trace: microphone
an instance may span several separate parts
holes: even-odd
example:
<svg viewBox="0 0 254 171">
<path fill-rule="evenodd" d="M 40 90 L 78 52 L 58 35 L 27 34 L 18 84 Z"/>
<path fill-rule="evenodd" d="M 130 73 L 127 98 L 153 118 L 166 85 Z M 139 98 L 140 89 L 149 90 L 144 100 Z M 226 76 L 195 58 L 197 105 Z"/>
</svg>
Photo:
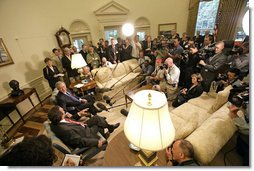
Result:
<svg viewBox="0 0 254 171">
<path fill-rule="evenodd" d="M 122 114 L 125 116 L 129 115 L 128 114 L 128 111 L 125 109 L 121 109 L 120 112 Z"/>
<path fill-rule="evenodd" d="M 108 105 L 110 103 L 111 99 L 109 96 L 105 95 L 104 94 L 103 98 L 106 102 Z"/>
<path fill-rule="evenodd" d="M 108 111 L 109 113 L 109 109 L 103 104 L 99 102 L 95 105 L 98 105 L 96 106 L 102 110 Z"/>
</svg>

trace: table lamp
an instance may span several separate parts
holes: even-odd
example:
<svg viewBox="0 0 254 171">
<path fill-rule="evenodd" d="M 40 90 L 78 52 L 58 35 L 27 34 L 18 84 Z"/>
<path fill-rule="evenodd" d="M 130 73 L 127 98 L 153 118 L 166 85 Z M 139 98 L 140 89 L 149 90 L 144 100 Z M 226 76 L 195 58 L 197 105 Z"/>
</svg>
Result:
<svg viewBox="0 0 254 171">
<path fill-rule="evenodd" d="M 71 68 L 73 69 L 77 68 L 75 69 L 78 69 L 78 73 L 80 74 L 80 78 L 81 78 L 83 74 L 82 75 L 83 71 L 82 67 L 87 66 L 87 64 L 82 55 L 78 53 L 79 54 L 73 54 L 71 58 Z"/>
<path fill-rule="evenodd" d="M 165 94 L 157 91 L 151 90 L 143 90 L 138 92 L 134 95 L 134 99 L 131 105 L 130 110 L 125 122 L 124 127 L 124 132 L 128 140 L 133 144 L 141 149 L 138 156 L 143 164 L 146 166 L 154 165 L 158 158 L 156 152 L 164 149 L 170 145 L 173 141 L 175 137 L 175 129 L 172 123 L 170 115 L 168 109 L 168 105 L 167 100 Z"/>
</svg>

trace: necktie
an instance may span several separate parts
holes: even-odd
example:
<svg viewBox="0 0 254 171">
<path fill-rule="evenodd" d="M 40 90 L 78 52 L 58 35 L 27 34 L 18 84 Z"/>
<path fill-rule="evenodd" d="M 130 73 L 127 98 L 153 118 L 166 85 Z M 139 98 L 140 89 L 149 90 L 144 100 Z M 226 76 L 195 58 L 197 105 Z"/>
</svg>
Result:
<svg viewBox="0 0 254 171">
<path fill-rule="evenodd" d="M 65 122 L 66 121 L 69 123 L 78 124 L 76 125 L 81 125 L 82 127 L 86 127 L 88 125 L 80 122 L 74 121 L 68 118 L 65 118 Z"/>
<path fill-rule="evenodd" d="M 66 92 L 67 97 L 68 96 L 75 101 L 80 102 L 79 100 L 68 92 Z"/>
</svg>

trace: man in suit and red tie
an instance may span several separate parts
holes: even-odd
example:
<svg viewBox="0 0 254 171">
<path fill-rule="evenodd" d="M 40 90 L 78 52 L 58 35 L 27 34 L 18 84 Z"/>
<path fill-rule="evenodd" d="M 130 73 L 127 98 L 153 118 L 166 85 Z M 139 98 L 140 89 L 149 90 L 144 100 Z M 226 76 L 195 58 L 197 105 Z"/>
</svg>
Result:
<svg viewBox="0 0 254 171">
<path fill-rule="evenodd" d="M 65 112 L 62 107 L 56 106 L 49 111 L 48 116 L 48 117 L 51 122 L 50 126 L 52 131 L 56 134 L 56 136 L 62 140 L 65 144 L 73 148 L 92 147 L 97 147 L 101 149 L 101 150 L 105 150 L 107 145 L 107 141 L 105 139 L 107 139 L 108 138 L 110 133 L 112 133 L 115 129 L 119 127 L 120 123 L 114 124 L 112 125 L 107 123 L 107 122 L 104 118 L 97 115 L 93 117 L 84 123 L 73 121 L 65 118 Z M 103 138 L 98 135 L 98 132 L 105 138 L 104 140 Z M 109 131 L 105 133 L 105 128 Z"/>
<path fill-rule="evenodd" d="M 88 108 L 88 110 L 92 115 L 96 115 L 98 111 L 98 109 L 92 104 L 94 104 L 94 100 L 92 96 L 88 95 L 84 96 L 84 98 L 81 98 L 74 95 L 68 90 L 65 83 L 61 81 L 59 81 L 56 83 L 56 87 L 59 91 L 56 97 L 56 101 L 58 105 L 64 109 L 64 111 L 68 112 L 72 114 L 75 114 L 80 111 L 84 109 Z"/>
</svg>

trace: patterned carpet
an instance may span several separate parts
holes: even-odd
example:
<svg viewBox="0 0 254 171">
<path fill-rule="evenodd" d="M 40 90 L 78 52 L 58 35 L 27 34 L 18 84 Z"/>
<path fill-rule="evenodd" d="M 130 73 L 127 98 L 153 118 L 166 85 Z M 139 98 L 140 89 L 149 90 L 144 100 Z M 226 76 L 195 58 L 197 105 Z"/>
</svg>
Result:
<svg viewBox="0 0 254 171">
<path fill-rule="evenodd" d="M 28 119 L 26 119 L 26 122 L 20 127 L 19 127 L 14 135 L 14 138 L 18 138 L 22 136 L 36 136 L 43 133 L 44 131 L 44 129 L 43 122 L 47 120 L 47 114 L 48 112 L 53 106 L 54 105 L 47 101 L 46 100 L 46 104 L 43 105 L 43 107 L 40 106 L 35 109 L 37 110 L 33 110 L 26 115 L 28 115 Z"/>
</svg>

